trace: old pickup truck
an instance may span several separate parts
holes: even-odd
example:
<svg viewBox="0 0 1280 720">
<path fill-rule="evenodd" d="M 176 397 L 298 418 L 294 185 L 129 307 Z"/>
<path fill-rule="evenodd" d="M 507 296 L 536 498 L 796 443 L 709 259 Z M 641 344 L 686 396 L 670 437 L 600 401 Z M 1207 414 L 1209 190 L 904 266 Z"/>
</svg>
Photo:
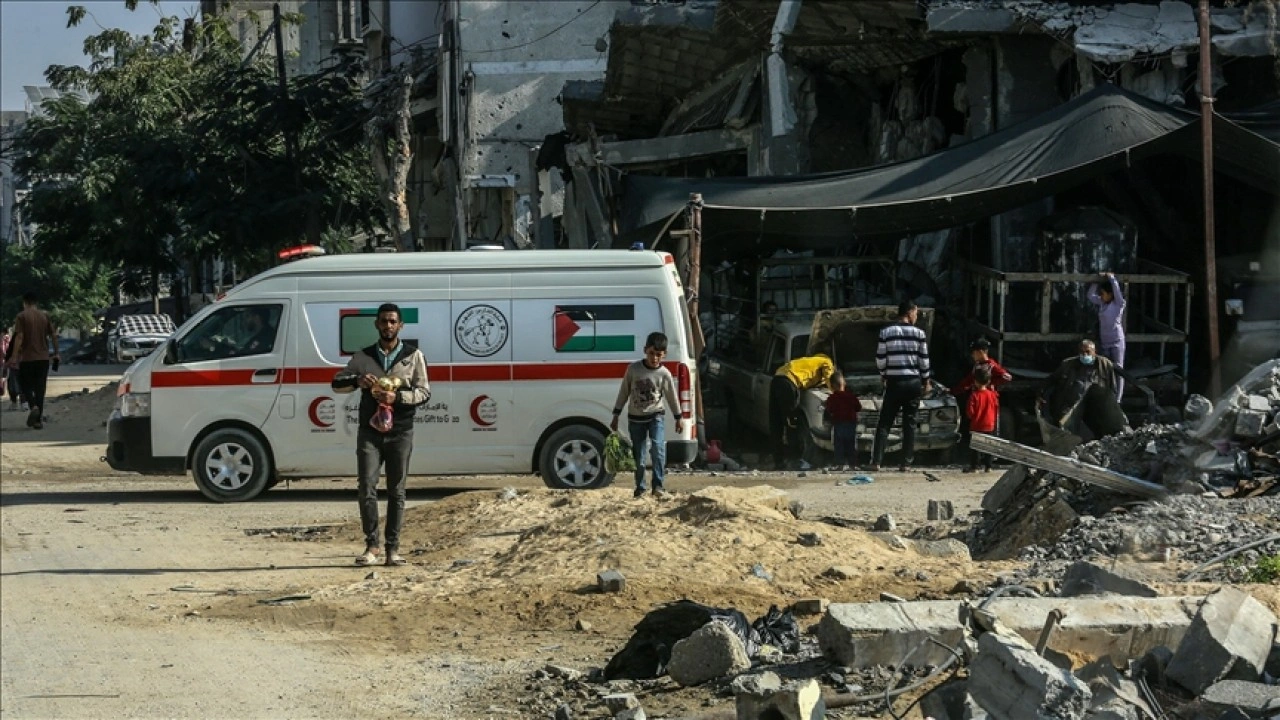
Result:
<svg viewBox="0 0 1280 720">
<path fill-rule="evenodd" d="M 708 376 L 724 397 L 731 434 L 744 427 L 767 434 L 769 422 L 769 387 L 776 370 L 791 359 L 822 353 L 829 355 L 845 376 L 848 388 L 858 395 L 863 408 L 858 424 L 858 445 L 861 452 L 871 450 L 883 395 L 882 383 L 874 361 L 879 330 L 895 320 L 895 306 L 866 306 L 782 316 L 758 333 L 754 341 L 744 341 L 718 353 L 709 361 Z M 917 414 L 916 451 L 949 450 L 959 438 L 959 411 L 955 399 L 936 383 Z M 829 390 L 824 387 L 802 392 L 799 414 L 805 446 L 803 457 L 811 464 L 822 465 L 833 448 L 831 427 L 822 416 Z M 896 418 L 885 447 L 890 452 L 901 449 L 901 420 Z M 934 310 L 922 307 L 917 324 L 928 333 L 932 324 Z"/>
</svg>

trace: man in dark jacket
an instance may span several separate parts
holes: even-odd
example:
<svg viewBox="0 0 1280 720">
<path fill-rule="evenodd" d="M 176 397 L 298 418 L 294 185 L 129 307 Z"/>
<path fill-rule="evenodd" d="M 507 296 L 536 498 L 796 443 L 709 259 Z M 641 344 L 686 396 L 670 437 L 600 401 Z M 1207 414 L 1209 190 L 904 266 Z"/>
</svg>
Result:
<svg viewBox="0 0 1280 720">
<path fill-rule="evenodd" d="M 1088 395 L 1091 387 L 1098 386 L 1114 397 L 1118 382 L 1116 367 L 1109 359 L 1098 355 L 1094 342 L 1086 339 L 1078 345 L 1078 354 L 1063 361 L 1047 380 L 1039 398 L 1039 404 L 1046 407 L 1046 417 L 1054 426 L 1074 432 L 1079 428 L 1081 421 L 1091 420 L 1080 411 L 1082 403 Z"/>
<path fill-rule="evenodd" d="M 355 560 L 359 566 L 377 563 L 379 518 L 377 502 L 377 487 L 380 468 L 385 462 L 388 493 L 387 521 L 385 531 L 385 565 L 405 565 L 405 560 L 398 553 L 406 493 L 405 486 L 412 451 L 415 408 L 430 398 L 426 361 L 422 353 L 400 341 L 399 333 L 403 325 L 400 310 L 396 304 L 386 303 L 379 307 L 375 322 L 380 341 L 354 354 L 345 369 L 330 384 L 335 392 L 344 393 L 360 389 L 362 393 L 358 412 L 357 451 L 360 512 L 366 547 L 365 552 Z M 380 404 L 391 405 L 393 421 L 390 431 L 382 432 L 370 424 Z M 401 381 L 397 390 L 385 390 L 377 386 L 380 378 L 393 378 Z"/>
</svg>

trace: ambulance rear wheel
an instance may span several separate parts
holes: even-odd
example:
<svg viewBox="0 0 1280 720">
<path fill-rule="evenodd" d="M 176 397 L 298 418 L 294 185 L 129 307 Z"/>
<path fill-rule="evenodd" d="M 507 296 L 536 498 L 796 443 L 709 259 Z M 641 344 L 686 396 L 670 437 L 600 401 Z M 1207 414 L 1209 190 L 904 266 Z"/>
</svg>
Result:
<svg viewBox="0 0 1280 720">
<path fill-rule="evenodd" d="M 572 425 L 560 429 L 551 434 L 543 445 L 539 462 L 540 473 L 545 484 L 552 489 L 595 489 L 604 487 L 611 483 L 613 478 L 605 469 L 604 437 L 598 430 L 585 425 Z"/>
<path fill-rule="evenodd" d="M 271 473 L 269 456 L 261 440 L 250 432 L 236 428 L 224 428 L 210 433 L 198 445 L 192 459 L 192 470 L 197 486 L 205 497 L 216 502 L 242 502 L 254 498 L 266 489 Z"/>
</svg>

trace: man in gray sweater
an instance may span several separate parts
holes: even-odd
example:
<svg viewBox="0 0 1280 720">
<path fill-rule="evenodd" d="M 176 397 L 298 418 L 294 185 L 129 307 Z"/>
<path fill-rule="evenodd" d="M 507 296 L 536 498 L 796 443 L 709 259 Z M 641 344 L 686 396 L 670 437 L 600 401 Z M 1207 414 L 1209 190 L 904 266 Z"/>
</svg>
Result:
<svg viewBox="0 0 1280 720">
<path fill-rule="evenodd" d="M 616 432 L 623 407 L 628 407 L 629 430 L 636 467 L 634 497 L 639 498 L 645 494 L 645 477 L 644 452 L 646 441 L 650 444 L 653 480 L 652 489 L 654 496 L 665 499 L 668 495 L 664 487 L 665 466 L 664 401 L 676 418 L 675 429 L 677 433 L 683 432 L 683 421 L 672 374 L 661 364 L 666 355 L 668 340 L 665 334 L 655 331 L 647 337 L 644 349 L 645 357 L 629 366 L 623 377 L 613 412 L 610 429 Z"/>
</svg>

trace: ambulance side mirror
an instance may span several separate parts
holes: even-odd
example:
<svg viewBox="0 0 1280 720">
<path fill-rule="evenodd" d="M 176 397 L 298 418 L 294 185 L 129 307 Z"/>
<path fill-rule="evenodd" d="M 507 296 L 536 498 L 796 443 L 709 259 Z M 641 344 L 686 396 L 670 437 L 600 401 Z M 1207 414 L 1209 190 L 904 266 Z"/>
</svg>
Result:
<svg viewBox="0 0 1280 720">
<path fill-rule="evenodd" d="M 175 364 L 178 360 L 177 343 L 171 338 L 166 344 L 163 360 L 164 364 L 168 365 Z"/>
</svg>

